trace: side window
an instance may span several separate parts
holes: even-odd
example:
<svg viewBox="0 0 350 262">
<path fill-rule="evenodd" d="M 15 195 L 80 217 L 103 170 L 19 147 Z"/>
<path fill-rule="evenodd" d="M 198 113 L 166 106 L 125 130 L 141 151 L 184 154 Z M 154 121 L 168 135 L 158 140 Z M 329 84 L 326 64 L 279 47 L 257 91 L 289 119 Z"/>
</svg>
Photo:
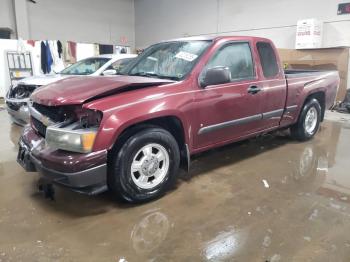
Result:
<svg viewBox="0 0 350 262">
<path fill-rule="evenodd" d="M 264 76 L 268 78 L 275 76 L 278 74 L 279 70 L 275 53 L 272 47 L 269 43 L 263 42 L 259 42 L 258 44 L 257 42 L 257 47 L 260 59 L 263 72 Z"/>
<path fill-rule="evenodd" d="M 250 78 L 254 77 L 254 69 L 252 56 L 250 47 L 248 43 L 234 43 L 227 45 L 222 48 L 212 57 L 210 61 L 205 68 L 211 68 L 219 66 L 224 66 L 229 68 L 231 72 L 231 77 L 232 81 Z"/>
</svg>

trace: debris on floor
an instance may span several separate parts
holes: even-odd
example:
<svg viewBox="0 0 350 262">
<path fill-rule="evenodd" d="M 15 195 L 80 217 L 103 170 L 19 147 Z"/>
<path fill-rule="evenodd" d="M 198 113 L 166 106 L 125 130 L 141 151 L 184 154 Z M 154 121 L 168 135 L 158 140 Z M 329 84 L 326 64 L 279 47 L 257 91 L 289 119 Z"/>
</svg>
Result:
<svg viewBox="0 0 350 262">
<path fill-rule="evenodd" d="M 309 217 L 309 220 L 314 220 L 318 217 L 318 213 L 319 213 L 318 209 L 314 209 L 312 213 Z"/>
<path fill-rule="evenodd" d="M 269 261 L 270 262 L 277 262 L 281 261 L 281 256 L 278 254 L 274 254 Z"/>
<path fill-rule="evenodd" d="M 341 209 L 341 206 L 337 204 L 335 204 L 331 202 L 330 205 L 331 207 L 337 209 Z"/>
<path fill-rule="evenodd" d="M 268 183 L 265 179 L 261 181 L 263 182 L 265 188 L 269 188 L 269 184 Z"/>
<path fill-rule="evenodd" d="M 347 201 L 348 199 L 348 197 L 344 196 L 343 196 L 339 198 L 343 201 Z"/>
<path fill-rule="evenodd" d="M 311 237 L 307 236 L 305 236 L 302 238 L 306 241 L 311 242 Z"/>
<path fill-rule="evenodd" d="M 264 237 L 263 244 L 262 242 L 263 247 L 268 248 L 271 244 L 271 240 L 270 235 L 269 237 L 268 235 Z"/>
</svg>

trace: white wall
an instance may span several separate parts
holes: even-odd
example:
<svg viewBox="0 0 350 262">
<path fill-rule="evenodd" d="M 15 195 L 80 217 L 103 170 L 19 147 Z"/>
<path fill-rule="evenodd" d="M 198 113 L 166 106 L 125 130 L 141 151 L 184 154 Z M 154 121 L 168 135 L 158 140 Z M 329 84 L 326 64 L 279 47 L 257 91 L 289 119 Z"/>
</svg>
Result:
<svg viewBox="0 0 350 262">
<path fill-rule="evenodd" d="M 32 39 L 49 39 L 72 40 L 78 42 L 110 44 L 120 44 L 120 38 L 124 36 L 128 39 L 127 45 L 134 47 L 134 0 L 73 0 L 38 0 L 36 4 L 27 3 L 28 9 L 29 26 L 30 34 Z"/>
<path fill-rule="evenodd" d="M 135 23 L 136 47 L 141 48 L 158 41 L 176 37 L 199 35 L 225 34 L 236 35 L 253 35 L 271 38 L 279 48 L 294 48 L 297 19 L 316 18 L 325 22 L 324 29 L 324 47 L 337 46 L 350 46 L 350 15 L 337 16 L 337 4 L 345 1 L 339 0 L 296 0 L 292 1 L 286 0 L 205 0 L 135 0 Z"/>
<path fill-rule="evenodd" d="M 0 0 L 0 27 L 8 27 L 15 31 L 17 27 L 19 36 L 25 39 L 42 40 L 69 40 L 81 43 L 93 43 L 123 45 L 128 45 L 133 49 L 135 45 L 135 35 L 134 0 L 45 0 L 37 0 L 37 5 L 25 0 Z M 17 41 L 0 40 L 0 97 L 4 96 L 9 86 L 9 75 L 7 65 L 4 54 L 8 50 L 17 50 Z M 128 40 L 126 43 L 121 43 L 121 37 Z M 33 58 L 36 62 L 37 57 L 34 51 Z M 17 38 L 16 32 L 12 36 L 12 38 Z M 17 25 L 16 24 L 16 11 L 17 13 Z M 77 54 L 81 59 L 81 53 Z M 31 47 L 27 45 L 30 51 Z"/>
<path fill-rule="evenodd" d="M 13 0 L 0 0 L 0 27 L 3 27 L 12 29 L 15 32 L 11 35 L 13 39 L 16 35 L 15 30 L 15 17 L 13 4 Z"/>
<path fill-rule="evenodd" d="M 37 0 L 36 5 L 26 0 L 0 0 L 0 27 L 9 27 L 14 30 L 16 30 L 15 5 L 19 13 L 17 27 L 24 31 L 23 39 L 28 39 L 39 40 L 50 39 L 69 40 L 77 42 L 93 43 L 126 45 L 134 47 L 135 34 L 134 29 L 134 0 L 66 0 Z M 127 43 L 121 43 L 121 37 L 127 39 Z M 24 16 L 23 12 L 27 12 L 25 20 L 29 21 L 22 21 Z M 16 34 L 14 34 L 12 38 L 16 38 Z"/>
<path fill-rule="evenodd" d="M 217 4 L 216 0 L 179 0 L 175 1 L 167 0 L 135 0 L 135 24 L 136 46 L 138 48 L 142 48 L 152 43 L 172 38 L 190 35 L 196 35 L 212 33 L 216 32 L 218 19 L 217 18 Z"/>
</svg>

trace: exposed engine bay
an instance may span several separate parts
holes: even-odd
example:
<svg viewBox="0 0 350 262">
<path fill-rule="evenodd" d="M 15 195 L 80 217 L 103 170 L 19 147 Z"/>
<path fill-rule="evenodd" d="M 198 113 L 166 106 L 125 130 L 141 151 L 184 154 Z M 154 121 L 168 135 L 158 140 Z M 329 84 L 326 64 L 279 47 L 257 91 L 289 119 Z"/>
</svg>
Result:
<svg viewBox="0 0 350 262">
<path fill-rule="evenodd" d="M 36 88 L 40 87 L 36 85 L 22 85 L 20 84 L 15 87 L 11 88 L 8 94 L 8 98 L 22 99 L 29 98 L 30 96 Z"/>
<path fill-rule="evenodd" d="M 102 118 L 102 112 L 82 108 L 81 105 L 57 106 L 47 106 L 36 103 L 33 103 L 29 108 L 31 116 L 31 120 L 33 125 L 40 135 L 45 137 L 46 133 L 46 128 L 49 126 L 54 126 L 57 128 L 66 128 L 69 126 L 73 130 L 78 129 L 82 129 L 97 128 Z"/>
</svg>

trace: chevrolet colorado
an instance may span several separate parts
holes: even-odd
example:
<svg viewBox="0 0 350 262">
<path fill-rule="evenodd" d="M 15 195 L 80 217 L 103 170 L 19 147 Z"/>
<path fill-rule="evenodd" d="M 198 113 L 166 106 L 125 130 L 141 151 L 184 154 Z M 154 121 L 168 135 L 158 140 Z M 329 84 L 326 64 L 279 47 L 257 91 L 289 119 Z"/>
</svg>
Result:
<svg viewBox="0 0 350 262">
<path fill-rule="evenodd" d="M 116 195 L 129 202 L 141 202 L 160 197 L 174 184 L 179 168 L 189 169 L 191 155 L 216 147 L 282 128 L 290 128 L 292 136 L 301 141 L 311 139 L 316 133 L 327 109 L 333 105 L 339 83 L 339 76 L 337 71 L 284 71 L 273 43 L 266 38 L 225 36 L 221 37 L 204 37 L 179 39 L 163 42 L 150 46 L 136 59 L 122 70 L 118 76 L 98 77 L 73 77 L 64 79 L 34 91 L 30 101 L 31 124 L 24 129 L 19 143 L 18 162 L 28 171 L 38 171 L 48 184 L 62 185 L 78 192 L 89 194 L 97 194 L 109 189 Z"/>
</svg>

